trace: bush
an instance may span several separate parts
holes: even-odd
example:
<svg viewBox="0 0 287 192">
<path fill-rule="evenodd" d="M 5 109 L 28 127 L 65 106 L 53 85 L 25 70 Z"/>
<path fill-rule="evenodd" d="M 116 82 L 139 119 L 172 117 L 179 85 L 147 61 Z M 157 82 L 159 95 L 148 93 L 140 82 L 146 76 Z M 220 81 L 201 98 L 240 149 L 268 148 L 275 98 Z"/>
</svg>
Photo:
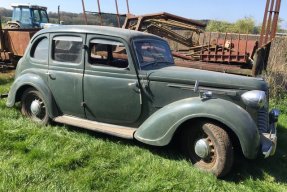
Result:
<svg viewBox="0 0 287 192">
<path fill-rule="evenodd" d="M 272 99 L 278 100 L 282 99 L 287 96 L 286 95 L 287 85 L 287 51 L 286 53 L 287 47 L 287 40 L 286 36 L 285 38 L 280 37 L 275 39 L 272 43 L 271 49 L 268 62 L 266 75 L 264 75 L 266 80 L 269 84 L 270 88 L 270 95 Z"/>
</svg>

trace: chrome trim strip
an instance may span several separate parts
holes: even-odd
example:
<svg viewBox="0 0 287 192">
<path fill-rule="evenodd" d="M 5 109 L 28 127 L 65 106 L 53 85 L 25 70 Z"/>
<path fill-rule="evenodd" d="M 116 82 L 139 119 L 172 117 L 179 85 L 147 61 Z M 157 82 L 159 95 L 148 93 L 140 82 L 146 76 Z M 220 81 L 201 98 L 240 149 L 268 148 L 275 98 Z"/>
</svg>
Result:
<svg viewBox="0 0 287 192">
<path fill-rule="evenodd" d="M 216 94 L 227 95 L 232 96 L 236 96 L 238 95 L 238 91 L 234 90 L 226 89 L 222 89 L 210 87 L 199 86 L 199 90 L 200 92 L 211 91 Z M 173 84 L 167 84 L 168 87 L 184 89 L 185 90 L 194 90 L 194 86 L 192 85 Z"/>
</svg>

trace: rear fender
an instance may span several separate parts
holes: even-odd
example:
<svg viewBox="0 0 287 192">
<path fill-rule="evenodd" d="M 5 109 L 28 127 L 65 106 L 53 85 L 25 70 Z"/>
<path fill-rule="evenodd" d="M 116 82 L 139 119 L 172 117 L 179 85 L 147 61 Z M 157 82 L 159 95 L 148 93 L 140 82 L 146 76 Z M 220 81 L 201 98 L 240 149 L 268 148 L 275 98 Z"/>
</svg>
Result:
<svg viewBox="0 0 287 192">
<path fill-rule="evenodd" d="M 18 77 L 13 83 L 11 87 L 9 92 L 7 102 L 5 106 L 10 107 L 14 106 L 16 102 L 20 101 L 22 95 L 25 90 L 30 87 L 34 88 L 40 92 L 43 95 L 44 99 L 47 103 L 47 107 L 49 115 L 52 118 L 58 116 L 58 111 L 50 90 L 47 84 L 40 76 L 35 74 L 28 73 Z"/>
</svg>

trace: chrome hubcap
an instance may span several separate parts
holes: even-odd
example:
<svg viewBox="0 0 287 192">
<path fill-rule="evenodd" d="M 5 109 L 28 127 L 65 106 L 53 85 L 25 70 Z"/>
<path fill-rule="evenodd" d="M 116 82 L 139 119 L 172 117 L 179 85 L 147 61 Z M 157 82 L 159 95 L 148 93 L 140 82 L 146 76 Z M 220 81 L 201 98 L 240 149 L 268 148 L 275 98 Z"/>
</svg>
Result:
<svg viewBox="0 0 287 192">
<path fill-rule="evenodd" d="M 199 157 L 203 159 L 208 157 L 210 154 L 211 149 L 210 148 L 209 143 L 207 139 L 201 139 L 197 141 L 195 145 L 195 152 Z"/>
<path fill-rule="evenodd" d="M 34 100 L 31 104 L 30 109 L 33 115 L 38 116 L 41 112 L 41 102 L 38 100 Z"/>
</svg>

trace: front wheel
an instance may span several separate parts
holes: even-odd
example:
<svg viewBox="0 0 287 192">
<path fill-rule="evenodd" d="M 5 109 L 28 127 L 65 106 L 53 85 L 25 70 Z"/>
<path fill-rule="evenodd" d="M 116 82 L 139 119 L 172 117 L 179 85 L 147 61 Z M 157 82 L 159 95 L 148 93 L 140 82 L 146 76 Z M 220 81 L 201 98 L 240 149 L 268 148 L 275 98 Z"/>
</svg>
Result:
<svg viewBox="0 0 287 192">
<path fill-rule="evenodd" d="M 227 132 L 221 127 L 215 124 L 207 122 L 199 122 L 186 128 L 182 131 L 181 140 L 181 146 L 183 151 L 187 157 L 194 165 L 200 169 L 211 173 L 218 177 L 222 177 L 227 174 L 230 170 L 233 164 L 234 153 L 231 141 L 229 136 Z"/>
<path fill-rule="evenodd" d="M 22 114 L 30 118 L 34 121 L 41 124 L 47 125 L 49 122 L 49 118 L 48 111 L 46 107 L 46 103 L 41 93 L 38 91 L 34 89 L 30 88 L 31 89 L 28 89 L 23 93 L 21 101 L 21 110 Z"/>
</svg>

